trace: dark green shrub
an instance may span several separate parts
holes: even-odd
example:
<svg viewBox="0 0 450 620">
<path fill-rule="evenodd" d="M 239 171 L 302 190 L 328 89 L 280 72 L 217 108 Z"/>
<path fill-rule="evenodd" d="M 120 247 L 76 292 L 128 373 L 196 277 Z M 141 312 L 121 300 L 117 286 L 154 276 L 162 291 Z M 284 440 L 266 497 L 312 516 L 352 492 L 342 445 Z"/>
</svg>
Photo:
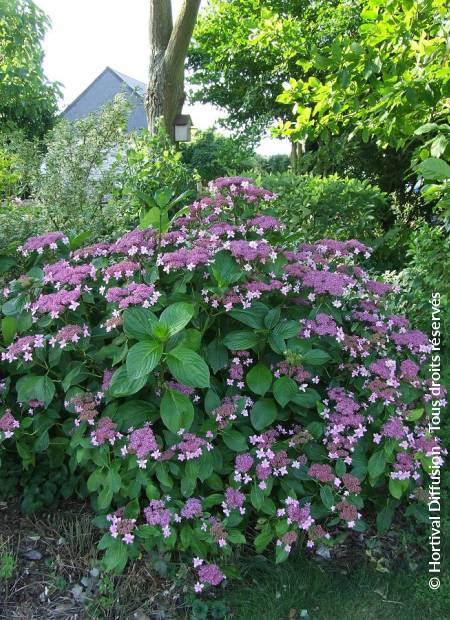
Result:
<svg viewBox="0 0 450 620">
<path fill-rule="evenodd" d="M 106 570 L 118 571 L 143 553 L 194 557 L 198 592 L 235 574 L 230 564 L 234 549 L 251 542 L 258 554 L 271 545 L 277 562 L 285 561 L 295 544 L 335 546 L 354 530 L 363 534 L 374 520 L 380 532 L 387 532 L 397 511 L 420 522 L 428 522 L 425 488 L 435 452 L 442 450 L 438 439 L 428 433 L 430 414 L 428 356 L 432 347 L 426 334 L 410 328 L 407 318 L 387 310 L 385 296 L 392 287 L 372 279 L 358 263 L 371 256 L 369 248 L 358 241 L 322 240 L 285 249 L 282 223 L 272 215 L 274 195 L 241 177 L 218 179 L 209 185 L 210 194 L 190 205 L 166 230 L 135 229 L 113 242 L 75 248 L 61 231 L 31 238 L 19 249 L 27 261 L 25 275 L 11 280 L 1 292 L 0 449 L 16 455 L 24 470 L 33 472 L 29 502 L 32 506 L 42 485 L 41 470 L 47 473 L 54 463 L 84 480 L 100 525 L 107 530 L 100 542 Z M 44 484 L 46 498 L 59 490 Z M 67 489 L 64 475 L 58 484 Z"/>
</svg>

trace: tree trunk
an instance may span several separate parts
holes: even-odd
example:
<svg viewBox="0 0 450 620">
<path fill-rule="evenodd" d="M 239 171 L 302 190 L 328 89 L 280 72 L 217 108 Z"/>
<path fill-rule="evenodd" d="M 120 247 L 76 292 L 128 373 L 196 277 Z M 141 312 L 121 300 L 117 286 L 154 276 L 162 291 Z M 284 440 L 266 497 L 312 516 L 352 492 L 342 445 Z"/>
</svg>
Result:
<svg viewBox="0 0 450 620">
<path fill-rule="evenodd" d="M 181 113 L 185 98 L 184 85 L 184 68 L 185 60 L 200 5 L 200 0 L 184 0 L 175 24 L 173 24 L 171 5 L 171 0 L 150 0 L 149 35 L 150 49 L 148 85 L 145 102 L 149 131 L 154 135 L 161 121 L 169 135 L 174 141 L 174 122 L 177 115 Z"/>
</svg>

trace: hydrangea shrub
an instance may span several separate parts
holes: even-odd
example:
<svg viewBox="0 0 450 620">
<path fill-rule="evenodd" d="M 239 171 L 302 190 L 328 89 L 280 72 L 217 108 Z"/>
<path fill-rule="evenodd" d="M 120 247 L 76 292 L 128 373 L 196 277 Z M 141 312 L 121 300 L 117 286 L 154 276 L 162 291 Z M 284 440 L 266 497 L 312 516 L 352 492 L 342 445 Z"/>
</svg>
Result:
<svg viewBox="0 0 450 620">
<path fill-rule="evenodd" d="M 75 248 L 61 231 L 30 239 L 19 249 L 28 261 L 28 271 L 3 288 L 0 393 L 0 450 L 16 451 L 25 468 L 32 468 L 44 456 L 84 474 L 85 485 L 79 492 L 90 497 L 104 534 L 100 542 L 106 569 L 118 571 L 143 552 L 176 553 L 192 557 L 196 592 L 219 584 L 232 573 L 228 560 L 235 548 L 250 542 L 258 554 L 271 545 L 278 563 L 286 559 L 294 545 L 303 544 L 308 548 L 339 543 L 352 530 L 364 532 L 375 515 L 379 531 L 387 531 L 397 508 L 418 520 L 426 518 L 424 482 L 434 457 L 440 459 L 444 449 L 428 431 L 429 415 L 445 394 L 430 394 L 427 363 L 431 348 L 427 335 L 411 328 L 406 317 L 386 313 L 383 297 L 392 287 L 369 277 L 361 265 L 371 252 L 359 242 L 324 240 L 290 249 L 283 246 L 283 226 L 271 213 L 272 194 L 244 178 L 220 178 L 210 184 L 209 195 L 190 205 L 165 234 L 149 229 L 131 231 L 113 242 Z"/>
</svg>

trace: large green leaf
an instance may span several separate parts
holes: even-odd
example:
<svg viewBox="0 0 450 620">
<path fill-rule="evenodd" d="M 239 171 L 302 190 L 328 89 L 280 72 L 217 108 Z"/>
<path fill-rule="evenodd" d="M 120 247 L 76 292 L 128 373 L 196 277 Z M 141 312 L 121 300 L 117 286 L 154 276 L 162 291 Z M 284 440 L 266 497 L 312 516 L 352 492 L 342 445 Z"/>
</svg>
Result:
<svg viewBox="0 0 450 620">
<path fill-rule="evenodd" d="M 139 342 L 132 346 L 127 356 L 126 365 L 128 376 L 132 379 L 138 379 L 147 376 L 158 364 L 161 358 L 163 352 L 163 348 L 162 344 L 154 340 L 148 340 Z"/>
<path fill-rule="evenodd" d="M 147 381 L 147 375 L 134 379 L 129 377 L 126 366 L 120 366 L 114 374 L 112 378 L 111 383 L 108 389 L 108 394 L 113 397 L 125 397 L 136 393 L 144 387 Z"/>
<path fill-rule="evenodd" d="M 214 375 L 220 370 L 228 365 L 228 353 L 226 348 L 218 339 L 214 339 L 206 348 L 206 355 L 209 366 L 212 368 Z"/>
<path fill-rule="evenodd" d="M 244 452 L 248 450 L 248 446 L 246 437 L 236 430 L 232 429 L 223 431 L 222 436 L 224 442 L 227 447 L 236 452 Z"/>
<path fill-rule="evenodd" d="M 187 396 L 175 390 L 168 389 L 165 393 L 161 401 L 161 409 L 160 407 L 161 418 L 165 426 L 174 433 L 176 433 L 181 429 L 189 430 L 192 424 L 194 417 L 194 409 L 192 403 Z"/>
<path fill-rule="evenodd" d="M 18 380 L 16 384 L 17 396 L 18 402 L 27 402 L 31 400 L 39 400 L 44 402 L 47 407 L 53 399 L 55 392 L 55 386 L 52 380 L 47 376 L 25 375 Z"/>
<path fill-rule="evenodd" d="M 159 318 L 159 323 L 167 328 L 169 336 L 172 336 L 182 330 L 190 321 L 194 315 L 195 311 L 192 304 L 184 302 L 177 302 L 167 307 L 161 314 Z"/>
<path fill-rule="evenodd" d="M 273 376 L 269 369 L 263 364 L 259 363 L 252 367 L 250 371 L 247 373 L 246 380 L 248 387 L 255 393 L 262 396 L 268 391 L 272 383 Z"/>
<path fill-rule="evenodd" d="M 177 381 L 187 386 L 203 388 L 209 387 L 210 383 L 210 375 L 208 366 L 201 356 L 192 350 L 181 346 L 173 349 L 167 354 L 167 363 L 170 371 Z"/>
<path fill-rule="evenodd" d="M 123 313 L 123 328 L 126 335 L 139 340 L 150 336 L 152 332 L 153 327 L 157 324 L 158 320 L 154 313 L 148 309 L 140 307 L 126 308 Z"/>
<path fill-rule="evenodd" d="M 450 166 L 442 159 L 434 157 L 429 157 L 422 162 L 418 167 L 418 170 L 423 177 L 427 180 L 438 180 L 442 181 L 450 179 Z"/>
<path fill-rule="evenodd" d="M 294 380 L 288 377 L 284 376 L 279 378 L 274 382 L 273 389 L 273 393 L 275 398 L 279 404 L 283 407 L 297 395 L 299 394 L 299 390 L 297 385 Z"/>
<path fill-rule="evenodd" d="M 228 251 L 223 250 L 217 253 L 214 258 L 214 262 L 211 267 L 211 270 L 219 286 L 220 287 L 224 287 L 238 281 L 242 274 L 242 269 Z"/>
<path fill-rule="evenodd" d="M 277 408 L 275 402 L 271 399 L 261 399 L 253 405 L 250 416 L 253 427 L 257 430 L 260 431 L 269 426 L 276 420 L 277 414 Z"/>
<path fill-rule="evenodd" d="M 312 349 L 312 350 L 305 352 L 303 356 L 303 362 L 310 365 L 317 366 L 322 365 L 329 361 L 331 358 L 327 352 L 320 349 Z"/>
<path fill-rule="evenodd" d="M 223 342 L 225 346 L 229 349 L 234 350 L 243 350 L 252 348 L 258 344 L 259 340 L 258 335 L 251 331 L 245 330 L 241 330 L 239 331 L 233 331 L 229 333 L 224 337 Z"/>
<path fill-rule="evenodd" d="M 369 474 L 372 478 L 376 478 L 384 472 L 386 461 L 383 450 L 379 450 L 373 454 L 369 459 L 367 469 Z"/>
<path fill-rule="evenodd" d="M 4 343 L 7 345 L 11 344 L 13 341 L 18 329 L 18 323 L 17 319 L 13 316 L 9 316 L 2 319 L 1 324 L 1 330 Z"/>
</svg>

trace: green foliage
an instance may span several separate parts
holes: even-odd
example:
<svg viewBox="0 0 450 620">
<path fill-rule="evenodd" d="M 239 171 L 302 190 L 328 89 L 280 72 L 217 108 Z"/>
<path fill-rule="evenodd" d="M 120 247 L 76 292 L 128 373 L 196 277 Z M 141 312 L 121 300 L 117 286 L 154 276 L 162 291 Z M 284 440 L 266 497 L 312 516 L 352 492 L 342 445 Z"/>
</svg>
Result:
<svg viewBox="0 0 450 620">
<path fill-rule="evenodd" d="M 114 154 L 124 145 L 126 137 L 125 128 L 129 104 L 123 96 L 119 95 L 112 102 L 105 105 L 99 112 L 74 122 L 60 120 L 55 127 L 46 137 L 46 151 L 42 164 L 42 168 L 34 189 L 35 198 L 46 221 L 53 229 L 66 229 L 78 233 L 87 230 L 91 231 L 93 238 L 100 238 L 110 234 L 119 218 L 119 214 L 106 207 L 107 197 L 113 192 L 119 169 L 118 165 L 114 160 Z"/>
<path fill-rule="evenodd" d="M 211 129 L 204 132 L 198 132 L 195 136 L 193 141 L 183 146 L 182 151 L 182 158 L 185 164 L 198 173 L 202 180 L 207 182 L 218 177 L 239 174 L 244 170 L 252 166 L 256 161 L 254 153 L 250 147 L 242 140 L 231 139 Z"/>
<path fill-rule="evenodd" d="M 172 221 L 167 234 L 158 229 L 132 230 L 113 243 L 71 251 L 70 240 L 59 234 L 32 239 L 21 248 L 26 263 L 21 277 L 11 279 L 1 293 L 0 429 L 1 479 L 9 472 L 12 459 L 22 468 L 24 509 L 30 510 L 55 497 L 76 494 L 91 499 L 96 525 L 106 530 L 99 543 L 105 571 L 118 572 L 141 555 L 195 557 L 219 563 L 227 578 L 236 576 L 229 564 L 235 550 L 252 542 L 258 554 L 271 544 L 277 564 L 286 560 L 295 541 L 308 537 L 311 545 L 337 546 L 350 531 L 364 532 L 375 514 L 380 533 L 387 531 L 398 510 L 420 522 L 427 510 L 421 499 L 430 462 L 426 454 L 434 440 L 421 443 L 429 424 L 428 369 L 424 361 L 425 334 L 402 330 L 403 318 L 392 317 L 382 296 L 386 286 L 374 280 L 355 262 L 368 254 L 368 248 L 356 241 L 300 245 L 298 252 L 287 252 L 280 222 L 273 217 L 275 196 L 244 178 L 234 177 L 210 184 L 211 194 L 190 205 L 183 217 Z M 406 453 L 417 476 L 395 477 Z M 418 375 L 411 380 L 401 374 L 401 362 L 414 360 Z M 397 423 L 400 417 L 403 436 L 396 440 L 385 425 Z M 396 389 L 382 380 L 387 368 L 394 369 Z M 376 325 L 367 320 L 367 307 L 376 310 Z M 362 374 L 354 373 L 355 357 Z"/>
<path fill-rule="evenodd" d="M 389 197 L 376 187 L 367 182 L 349 178 L 341 178 L 337 175 L 322 177 L 311 175 L 296 175 L 287 173 L 278 175 L 261 175 L 261 181 L 265 187 L 277 193 L 278 197 L 275 206 L 277 214 L 288 225 L 287 240 L 309 240 L 313 241 L 324 238 L 341 239 L 357 239 L 371 243 L 383 235 L 383 221 L 389 217 Z"/>
<path fill-rule="evenodd" d="M 280 132 L 302 142 L 316 140 L 328 143 L 344 132 L 350 141 L 355 135 L 365 143 L 373 139 L 380 148 L 394 147 L 398 152 L 410 153 L 414 147 L 413 164 L 430 157 L 448 159 L 450 152 L 448 144 L 448 116 L 450 73 L 448 62 L 449 12 L 446 0 L 421 0 L 417 2 L 402 2 L 398 0 L 362 0 L 356 4 L 360 13 L 360 23 L 356 32 L 342 33 L 324 46 L 314 48 L 299 61 L 302 71 L 293 73 L 284 86 L 284 91 L 278 98 L 279 103 L 294 104 L 295 121 L 289 120 L 279 125 Z M 436 197 L 436 190 L 428 190 L 428 198 Z M 423 137 L 432 134 L 427 144 L 423 144 Z M 321 75 L 317 73 L 317 66 L 321 66 Z M 295 49 L 302 49 L 301 40 Z"/>
<path fill-rule="evenodd" d="M 0 121 L 3 132 L 6 127 L 23 129 L 29 137 L 42 136 L 52 124 L 57 110 L 57 99 L 60 93 L 59 84 L 48 82 L 43 71 L 43 40 L 50 23 L 44 12 L 31 0 L 2 0 L 0 8 Z"/>
<path fill-rule="evenodd" d="M 129 225 L 136 225 L 136 215 L 144 210 L 167 205 L 169 201 L 175 199 L 189 190 L 189 194 L 183 196 L 183 200 L 189 195 L 194 197 L 198 178 L 194 173 L 183 161 L 182 154 L 172 142 L 162 126 L 160 126 L 156 135 L 152 135 L 146 130 L 131 135 L 126 145 L 125 153 L 118 153 L 118 161 L 121 168 L 121 173 L 115 192 L 115 199 L 122 207 L 122 211 L 128 215 Z M 157 191 L 162 198 L 168 191 L 168 198 L 164 205 L 155 204 Z M 152 222 L 147 222 L 147 226 L 155 224 Z"/>
<path fill-rule="evenodd" d="M 323 132 L 336 133 L 344 126 L 361 133 L 363 138 L 376 137 L 381 144 L 403 148 L 418 128 L 433 119 L 445 118 L 448 101 L 448 81 L 450 73 L 446 64 L 448 28 L 448 7 L 445 0 L 421 0 L 417 2 L 401 2 L 397 0 L 364 0 L 357 3 L 361 22 L 356 33 L 342 33 L 320 49 L 316 47 L 310 55 L 304 55 L 301 64 L 309 79 L 292 77 L 279 100 L 285 103 L 296 103 L 297 123 L 285 125 L 286 132 L 299 138 L 318 135 Z M 315 68 L 318 64 L 323 68 L 323 75 L 319 77 Z"/>
<path fill-rule="evenodd" d="M 450 343 L 450 314 L 449 310 L 450 296 L 450 237 L 443 226 L 430 225 L 423 222 L 412 232 L 406 252 L 408 261 L 406 268 L 395 275 L 391 275 L 392 280 L 400 286 L 400 296 L 396 298 L 395 304 L 396 308 L 407 313 L 419 328 L 429 331 L 431 320 L 431 300 L 433 294 L 440 293 L 441 316 L 441 327 L 444 344 L 444 350 Z"/>
<path fill-rule="evenodd" d="M 14 155 L 10 155 L 4 150 L 0 149 L 0 202 L 13 196 L 17 195 L 16 188 L 18 187 L 21 180 L 21 176 L 18 170 L 18 159 Z"/>
<path fill-rule="evenodd" d="M 198 19 L 189 53 L 188 64 L 192 71 L 191 83 L 195 85 L 193 100 L 212 103 L 229 112 L 224 124 L 259 141 L 261 133 L 278 118 L 286 119 L 291 118 L 290 111 L 276 100 L 281 84 L 294 73 L 302 70 L 298 62 L 304 55 L 308 56 L 315 47 L 321 48 L 342 32 L 352 32 L 357 12 L 350 4 L 333 0 L 313 3 L 303 0 L 254 0 L 250 2 L 243 0 L 213 0 L 206 5 Z"/>
</svg>

